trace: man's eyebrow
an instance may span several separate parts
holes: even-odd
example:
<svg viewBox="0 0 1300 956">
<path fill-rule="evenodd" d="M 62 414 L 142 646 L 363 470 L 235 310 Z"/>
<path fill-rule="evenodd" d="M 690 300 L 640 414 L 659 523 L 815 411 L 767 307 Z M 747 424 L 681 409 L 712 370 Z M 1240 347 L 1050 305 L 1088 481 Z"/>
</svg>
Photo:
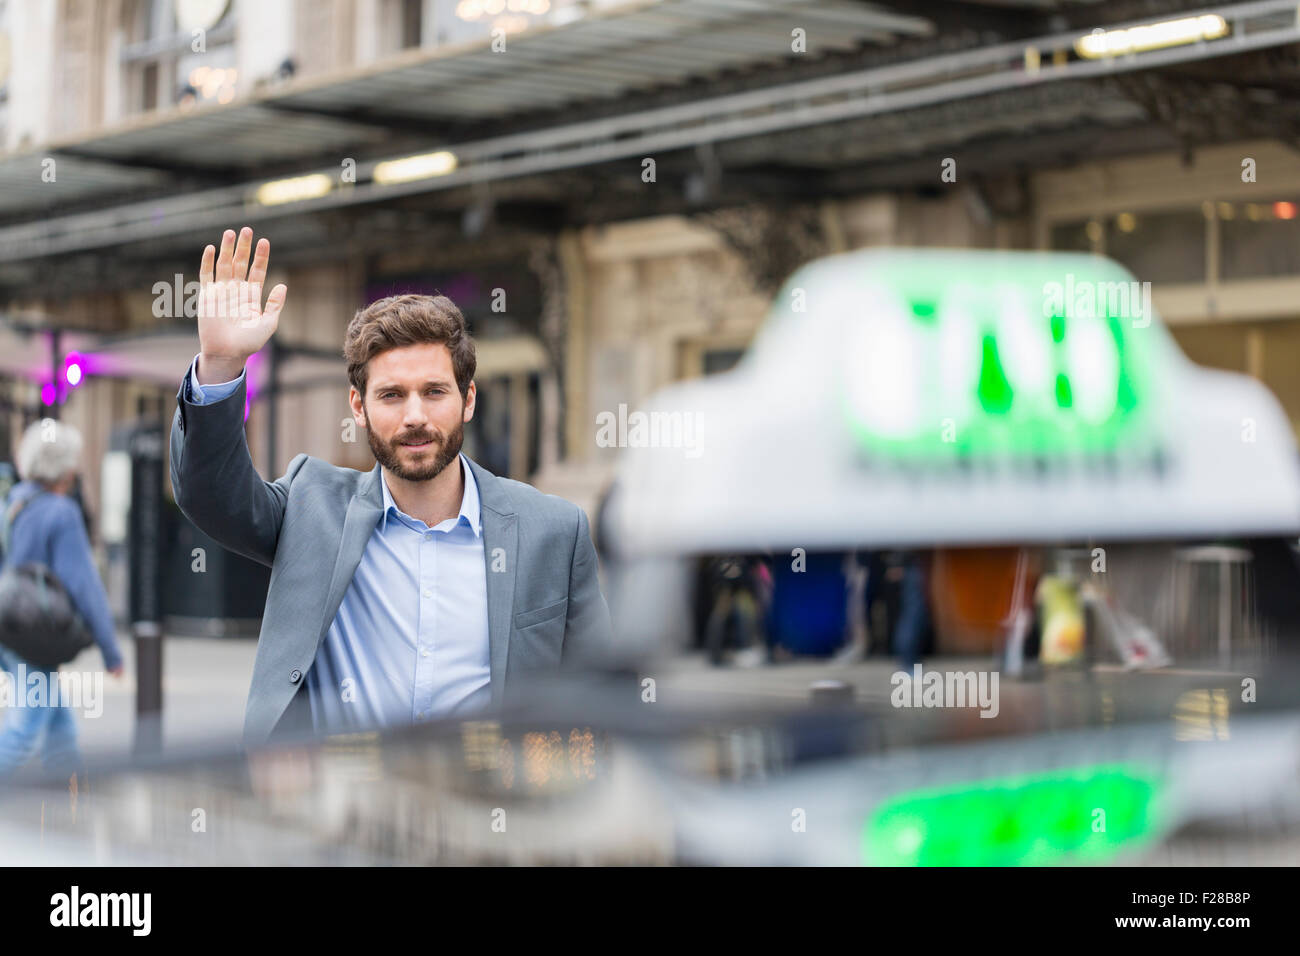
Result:
<svg viewBox="0 0 1300 956">
<path fill-rule="evenodd" d="M 375 386 L 375 391 L 392 390 L 401 390 L 403 386 L 396 383 L 382 383 Z M 425 381 L 422 387 L 432 385 L 449 386 L 450 382 L 444 379 L 431 379 Z"/>
</svg>

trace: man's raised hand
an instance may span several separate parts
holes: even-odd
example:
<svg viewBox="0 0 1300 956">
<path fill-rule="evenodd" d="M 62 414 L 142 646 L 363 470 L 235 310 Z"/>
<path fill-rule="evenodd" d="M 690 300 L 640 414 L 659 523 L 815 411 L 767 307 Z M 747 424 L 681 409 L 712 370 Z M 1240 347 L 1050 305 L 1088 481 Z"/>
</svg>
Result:
<svg viewBox="0 0 1300 956">
<path fill-rule="evenodd" d="M 286 285 L 277 284 L 262 307 L 262 290 L 269 260 L 270 242 L 264 238 L 259 241 L 249 267 L 253 236 L 252 228 L 243 227 L 237 238 L 233 230 L 224 231 L 219 255 L 211 244 L 205 248 L 200 265 L 200 293 L 198 305 L 198 330 L 200 342 L 199 384 L 227 381 L 238 376 L 247 358 L 261 349 L 275 331 L 287 294 Z"/>
</svg>

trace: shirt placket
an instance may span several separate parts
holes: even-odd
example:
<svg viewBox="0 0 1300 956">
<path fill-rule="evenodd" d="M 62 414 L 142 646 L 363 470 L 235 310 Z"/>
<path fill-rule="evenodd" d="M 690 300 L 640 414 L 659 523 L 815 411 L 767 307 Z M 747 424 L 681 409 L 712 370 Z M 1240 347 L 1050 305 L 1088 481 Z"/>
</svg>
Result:
<svg viewBox="0 0 1300 956">
<path fill-rule="evenodd" d="M 436 613 L 437 547 L 437 534 L 430 530 L 421 533 L 419 545 L 419 606 L 416 654 L 416 679 L 413 705 L 414 719 L 422 720 L 429 717 L 433 702 L 435 674 L 434 655 L 437 627 Z"/>
</svg>

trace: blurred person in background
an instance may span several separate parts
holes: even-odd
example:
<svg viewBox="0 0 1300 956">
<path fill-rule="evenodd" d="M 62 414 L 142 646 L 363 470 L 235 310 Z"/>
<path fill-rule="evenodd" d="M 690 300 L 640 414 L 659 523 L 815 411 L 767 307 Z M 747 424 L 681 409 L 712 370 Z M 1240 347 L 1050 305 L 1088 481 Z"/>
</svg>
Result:
<svg viewBox="0 0 1300 956">
<path fill-rule="evenodd" d="M 887 652 L 897 658 L 901 669 L 909 672 L 930 648 L 933 642 L 933 621 L 929 592 L 931 573 L 929 554 L 910 551 L 889 552 L 871 552 L 867 554 L 867 572 L 862 603 L 862 608 L 867 620 L 871 621 L 873 604 L 879 600 L 885 604 L 884 627 L 888 641 Z"/>
<path fill-rule="evenodd" d="M 14 514 L 8 550 L 0 559 L 3 564 L 44 563 L 58 578 L 100 649 L 106 669 L 115 676 L 123 675 L 123 663 L 106 594 L 96 569 L 81 509 L 69 496 L 80 472 L 83 439 L 73 426 L 45 419 L 29 426 L 21 438 L 17 456 L 17 469 L 22 480 L 11 487 L 4 503 L 5 515 Z M 46 769 L 74 771 L 80 763 L 75 715 L 58 697 L 58 681 L 48 682 L 50 692 L 36 703 L 7 707 L 0 739 L 0 775 L 21 767 L 39 751 Z M 31 675 L 42 670 L 0 643 L 0 665 L 16 684 L 19 674 Z M 28 688 L 15 685 L 13 697 L 26 696 Z"/>
<path fill-rule="evenodd" d="M 7 499 L 8 494 L 13 485 L 17 483 L 17 476 L 13 465 L 9 461 L 0 462 L 0 501 Z"/>
<path fill-rule="evenodd" d="M 708 562 L 706 585 L 710 598 L 710 609 L 704 627 L 704 642 L 711 663 L 716 666 L 725 662 L 729 651 L 734 650 L 733 662 L 742 666 L 755 666 L 771 658 L 770 647 L 764 635 L 763 622 L 771 580 L 771 573 L 762 557 L 750 555 L 721 555 Z"/>
<path fill-rule="evenodd" d="M 891 645 L 891 652 L 898 658 L 901 668 L 909 671 L 919 663 L 928 643 L 928 635 L 932 625 L 929 601 L 929 570 L 923 556 L 915 552 L 908 552 L 904 555 L 900 588 L 899 614 Z"/>
<path fill-rule="evenodd" d="M 811 551 L 773 562 L 771 570 L 771 599 L 766 606 L 765 626 L 769 639 L 769 660 L 777 660 L 778 650 L 793 656 L 828 657 L 842 651 L 846 645 L 860 645 L 850 603 L 854 589 L 857 566 L 856 555 L 851 551 Z"/>
</svg>

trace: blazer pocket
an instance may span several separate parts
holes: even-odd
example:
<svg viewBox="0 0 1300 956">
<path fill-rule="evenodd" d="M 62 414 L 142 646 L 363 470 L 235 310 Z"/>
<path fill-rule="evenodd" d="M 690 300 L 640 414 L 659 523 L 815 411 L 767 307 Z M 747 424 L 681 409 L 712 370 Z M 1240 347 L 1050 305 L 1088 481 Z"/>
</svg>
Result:
<svg viewBox="0 0 1300 956">
<path fill-rule="evenodd" d="M 514 627 L 519 630 L 554 619 L 565 614 L 567 610 L 567 596 L 559 601 L 536 609 L 517 613 L 514 618 Z"/>
</svg>

